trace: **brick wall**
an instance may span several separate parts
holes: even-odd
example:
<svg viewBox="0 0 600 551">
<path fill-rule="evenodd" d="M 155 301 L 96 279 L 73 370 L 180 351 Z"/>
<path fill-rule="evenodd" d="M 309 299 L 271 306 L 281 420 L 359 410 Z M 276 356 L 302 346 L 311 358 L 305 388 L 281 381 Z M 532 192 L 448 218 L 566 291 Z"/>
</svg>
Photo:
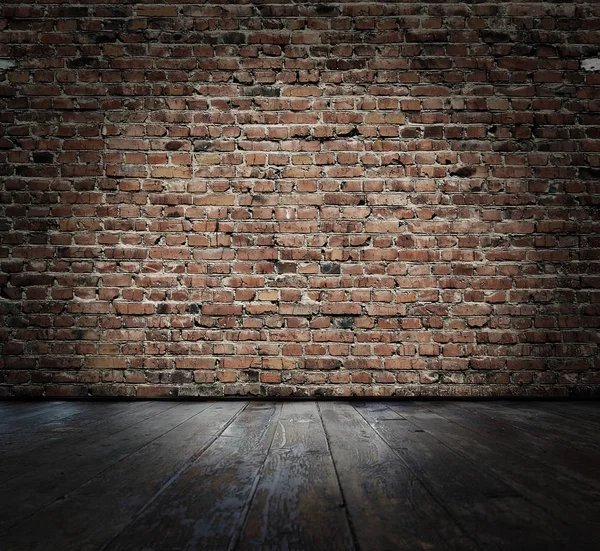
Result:
<svg viewBox="0 0 600 551">
<path fill-rule="evenodd" d="M 132 2 L 99 0 L 7 2 L 0 5 L 0 228 L 0 396 L 172 396 L 257 395 L 270 396 L 591 395 L 600 389 L 599 331 L 600 323 L 600 130 L 600 6 L 597 2 L 297 1 Z"/>
</svg>

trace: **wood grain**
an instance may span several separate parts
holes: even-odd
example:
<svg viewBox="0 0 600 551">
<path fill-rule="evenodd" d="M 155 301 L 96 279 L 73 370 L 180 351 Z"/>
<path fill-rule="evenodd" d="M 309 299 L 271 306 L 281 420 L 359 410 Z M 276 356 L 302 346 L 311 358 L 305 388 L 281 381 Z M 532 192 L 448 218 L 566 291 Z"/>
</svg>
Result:
<svg viewBox="0 0 600 551">
<path fill-rule="evenodd" d="M 105 549 L 127 551 L 134 549 L 180 549 L 225 550 L 235 545 L 238 538 L 261 472 L 273 440 L 281 408 L 280 404 L 255 402 L 250 404 L 204 453 L 187 469 L 137 518 L 114 540 L 107 545 Z"/>
<path fill-rule="evenodd" d="M 274 439 L 248 515 L 238 548 L 244 550 L 316 549 L 323 550 L 354 549 L 351 532 L 333 463 L 317 406 L 314 402 L 288 402 L 283 405 Z"/>
<path fill-rule="evenodd" d="M 596 551 L 600 546 L 600 490 L 597 404 L 560 402 L 406 402 L 282 401 L 162 402 L 109 403 L 0 403 L 0 420 L 6 431 L 0 438 L 0 550 L 7 551 L 132 551 L 210 550 L 367 551 L 373 550 Z"/>
<path fill-rule="evenodd" d="M 99 549 L 108 538 L 116 536 L 144 506 L 155 498 L 175 477 L 201 454 L 228 423 L 244 406 L 242 402 L 226 402 L 219 404 L 208 404 L 194 415 L 110 468 L 91 479 L 85 484 L 37 513 L 34 519 L 36 531 L 27 531 L 26 526 L 32 521 L 28 518 L 3 538 L 4 549 L 28 549 L 32 551 L 52 547 L 66 551 L 70 550 L 91 551 Z M 95 522 L 90 527 L 90 512 Z M 91 512 L 86 505 L 90 503 L 94 504 Z"/>
<path fill-rule="evenodd" d="M 483 550 L 505 550 L 506 540 L 518 541 L 522 549 L 544 549 L 560 541 L 561 534 L 553 525 L 553 519 L 541 507 L 530 503 L 514 489 L 479 463 L 469 461 L 445 445 L 429 432 L 422 430 L 410 421 L 410 416 L 403 417 L 384 405 L 370 404 L 357 405 L 358 411 L 387 443 L 452 516 L 467 534 L 471 534 Z"/>
<path fill-rule="evenodd" d="M 81 448 L 73 447 L 68 454 L 64 449 L 47 451 L 45 459 L 46 463 L 44 468 L 27 472 L 0 485 L 0 530 L 23 519 L 67 494 L 110 467 L 208 407 L 210 403 L 195 403 L 191 402 L 168 410 L 163 415 L 150 418 L 130 428 Z M 13 500 L 18 494 L 19 500 Z"/>
<path fill-rule="evenodd" d="M 375 433 L 370 426 L 350 404 L 326 402 L 319 405 L 331 450 L 356 536 L 361 549 L 395 550 L 446 549 L 465 550 L 478 548 L 473 539 L 463 532 L 457 524 L 379 435 Z"/>
</svg>

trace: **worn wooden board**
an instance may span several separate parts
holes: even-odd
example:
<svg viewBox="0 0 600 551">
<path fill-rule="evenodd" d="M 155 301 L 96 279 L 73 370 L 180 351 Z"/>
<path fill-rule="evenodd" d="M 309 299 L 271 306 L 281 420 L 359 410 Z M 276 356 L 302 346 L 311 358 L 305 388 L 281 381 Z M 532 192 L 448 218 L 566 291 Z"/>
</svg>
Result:
<svg viewBox="0 0 600 551">
<path fill-rule="evenodd" d="M 327 436 L 356 538 L 361 549 L 394 550 L 446 549 L 465 550 L 479 548 L 472 538 L 463 532 L 455 521 L 437 501 L 406 465 L 350 404 L 337 402 L 319 403 Z"/>
<path fill-rule="evenodd" d="M 485 465 L 466 460 L 428 432 L 424 431 L 383 404 L 356 404 L 357 410 L 373 428 L 388 444 L 465 531 L 473 537 L 484 550 L 502 550 L 507 548 L 507 541 L 522 549 L 548 549 L 562 541 L 562 534 L 553 525 L 553 518 L 537 505 L 531 503 L 487 469 Z M 566 545 L 568 541 L 561 542 Z"/>
<path fill-rule="evenodd" d="M 87 407 L 75 416 L 67 415 L 56 420 L 41 424 L 35 421 L 29 422 L 29 429 L 17 431 L 10 431 L 0 434 L 0 481 L 8 478 L 6 470 L 9 463 L 13 467 L 21 463 L 21 456 L 35 449 L 41 449 L 46 446 L 61 439 L 65 434 L 76 431 L 76 425 L 84 427 L 83 419 L 92 420 L 107 417 L 105 410 L 101 412 L 92 407 Z M 0 415 L 0 422 L 12 425 L 16 420 L 21 422 L 40 411 L 40 406 L 47 407 L 51 405 L 52 409 L 60 409 L 64 402 L 56 402 L 50 403 L 12 402 L 5 402 Z M 127 403 L 110 403 L 113 408 L 117 406 L 121 412 L 126 411 Z M 13 420 L 6 420 L 11 416 Z"/>
<path fill-rule="evenodd" d="M 6 529 L 79 487 L 90 479 L 122 460 L 143 446 L 156 439 L 205 409 L 211 404 L 207 402 L 197 403 L 190 402 L 171 409 L 156 417 L 152 417 L 134 426 L 87 446 L 73 448 L 70 454 L 65 455 L 63 450 L 54 455 L 53 450 L 48 450 L 46 465 L 43 469 L 32 471 L 12 479 L 0 485 L 0 530 Z"/>
<path fill-rule="evenodd" d="M 13 468 L 32 459 L 42 461 L 48 449 L 58 450 L 62 448 L 65 452 L 72 452 L 74 443 L 81 445 L 86 441 L 94 442 L 100 437 L 115 433 L 144 419 L 173 407 L 174 403 L 143 401 L 145 402 L 132 402 L 90 403 L 88 408 L 74 416 L 70 416 L 51 422 L 29 431 L 0 435 L 0 482 L 8 478 L 3 462 L 7 464 L 11 463 Z"/>
<path fill-rule="evenodd" d="M 481 404 L 471 404 L 466 403 L 447 404 L 443 407 L 439 404 L 430 404 L 428 408 L 457 424 L 484 436 L 493 438 L 498 445 L 506 446 L 527 457 L 538 461 L 600 491 L 600 468 L 598 464 L 599 454 L 597 450 L 559 437 L 545 438 L 544 429 L 536 429 L 534 420 L 528 430 L 524 430 L 519 410 L 513 411 L 510 407 L 505 410 L 511 414 L 499 416 L 494 409 Z M 572 430 L 576 430 L 577 422 L 556 416 L 553 422 L 563 426 L 571 426 Z M 517 423 L 510 422 L 516 417 Z"/>
<path fill-rule="evenodd" d="M 85 406 L 77 410 L 74 415 L 70 414 L 66 416 L 56 419 L 48 420 L 25 429 L 25 432 L 34 432 L 37 434 L 41 434 L 65 431 L 74 431 L 81 427 L 89 425 L 101 420 L 105 421 L 114 415 L 120 414 L 126 411 L 130 412 L 149 404 L 149 402 L 92 402 L 88 404 L 78 404 Z M 61 402 L 62 409 L 71 409 L 72 403 Z"/>
<path fill-rule="evenodd" d="M 52 422 L 73 417 L 84 412 L 89 409 L 87 404 L 83 402 L 60 402 L 55 401 L 39 404 L 31 404 L 32 408 L 19 408 L 14 410 L 4 411 L 0 413 L 0 434 L 12 434 L 20 432 L 28 432 L 37 431 L 45 425 Z"/>
<path fill-rule="evenodd" d="M 281 408 L 281 403 L 251 402 L 235 420 L 203 454 L 188 468 L 111 542 L 103 549 L 129 551 L 133 549 L 207 550 L 222 550 L 233 549 L 237 543 L 249 506 L 274 437 Z"/>
<path fill-rule="evenodd" d="M 21 549 L 35 550 L 54 549 L 81 551 L 95 551 L 106 544 L 122 530 L 139 511 L 155 498 L 173 480 L 202 453 L 245 405 L 241 402 L 225 402 L 215 404 L 191 417 L 110 468 L 104 471 L 64 497 L 36 513 L 34 519 L 26 519 L 2 536 L 2 546 L 6 551 Z M 31 522 L 35 522 L 35 531 L 31 530 Z"/>
<path fill-rule="evenodd" d="M 63 403 L 4 404 L 1 412 L 21 424 L 20 430 L 0 436 L 0 441 L 17 436 L 19 446 L 0 453 L 0 550 L 53 550 L 272 549 L 305 550 L 431 549 L 556 551 L 597 551 L 600 529 L 599 449 L 592 440 L 595 434 L 594 405 L 586 403 L 566 412 L 553 409 L 571 404 L 448 402 L 323 403 L 297 402 L 252 402 L 236 417 L 234 410 L 245 402 L 166 402 L 87 404 L 78 413 L 64 415 Z"/>
<path fill-rule="evenodd" d="M 575 421 L 575 431 L 580 427 L 579 423 L 583 423 L 583 426 L 590 427 L 594 427 L 600 434 L 600 401 L 594 402 L 546 402 L 536 403 L 537 409 Z"/>
<path fill-rule="evenodd" d="M 11 435 L 14 446 L 4 445 L 5 452 L 0 454 L 0 485 L 15 477 L 36 470 L 45 469 L 48 464 L 55 463 L 62 456 L 68 456 L 94 446 L 99 441 L 136 425 L 147 419 L 159 415 L 173 408 L 177 404 L 166 402 L 148 402 L 138 403 L 129 402 L 120 405 L 126 407 L 106 415 L 104 409 L 91 408 L 87 415 L 60 421 L 66 425 L 60 432 L 51 432 Z"/>
<path fill-rule="evenodd" d="M 571 446 L 591 447 L 600 448 L 600 434 L 597 426 L 584 424 L 570 423 L 560 416 L 544 410 L 526 402 L 501 402 L 497 404 L 487 403 L 478 403 L 479 410 L 490 417 L 506 423 L 542 438 L 559 443 L 566 443 Z"/>
<path fill-rule="evenodd" d="M 550 514 L 554 519 L 554 526 L 568 537 L 573 548 L 582 549 L 597 549 L 597 535 L 600 528 L 598 512 L 599 499 L 600 495 L 586 485 L 561 472 L 498 443 L 495 437 L 487 437 L 467 429 L 427 408 L 423 403 L 404 403 L 400 404 L 390 404 L 391 408 L 407 418 L 421 429 L 430 433 L 467 460 L 484 465 L 504 482 L 525 498 Z M 559 541 L 554 548 L 561 549 Z"/>
<path fill-rule="evenodd" d="M 0 401 L 0 418 L 2 422 L 12 419 L 17 419 L 27 415 L 35 415 L 43 411 L 49 411 L 65 403 L 64 401 L 54 400 L 45 400 L 43 401 Z"/>
<path fill-rule="evenodd" d="M 244 550 L 278 551 L 284 549 L 353 550 L 354 546 L 345 508 L 316 402 L 286 402 L 283 406 L 274 439 L 252 502 L 237 549 Z"/>
</svg>

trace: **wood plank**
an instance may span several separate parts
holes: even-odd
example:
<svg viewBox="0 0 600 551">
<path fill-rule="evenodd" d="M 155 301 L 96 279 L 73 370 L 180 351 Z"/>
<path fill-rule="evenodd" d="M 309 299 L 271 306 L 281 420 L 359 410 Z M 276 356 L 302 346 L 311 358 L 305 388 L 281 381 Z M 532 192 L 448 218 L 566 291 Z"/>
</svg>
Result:
<svg viewBox="0 0 600 551">
<path fill-rule="evenodd" d="M 96 428 L 102 423 L 112 420 L 119 415 L 121 419 L 128 419 L 133 412 L 145 407 L 148 402 L 112 402 L 108 403 L 98 403 L 90 404 L 85 410 L 73 417 L 68 417 L 41 425 L 36 429 L 30 431 L 0 435 L 0 462 L 9 457 L 30 452 L 37 448 L 41 450 L 52 443 L 54 445 L 64 439 L 73 438 L 75 432 L 79 436 Z M 4 474 L 1 466 L 0 473 Z"/>
<path fill-rule="evenodd" d="M 0 410 L 0 418 L 4 421 L 3 419 L 18 418 L 21 413 L 28 412 L 32 413 L 59 406 L 63 402 L 58 400 L 46 400 L 42 401 L 0 401 L 2 407 Z"/>
<path fill-rule="evenodd" d="M 56 400 L 30 401 L 12 400 L 4 400 L 0 399 L 0 417 L 7 414 L 11 414 L 17 412 L 21 409 L 29 408 L 31 410 L 36 407 L 46 406 L 50 403 L 59 402 Z"/>
<path fill-rule="evenodd" d="M 95 551 L 107 543 L 120 532 L 141 509 L 151 501 L 213 442 L 224 428 L 245 406 L 245 402 L 223 402 L 197 413 L 159 438 L 151 442 L 116 465 L 93 478 L 85 484 L 36 514 L 34 520 L 26 519 L 2 536 L 3 550 L 27 549 L 31 551 L 47 549 L 60 549 L 64 551 Z M 31 522 L 35 522 L 35 531 L 31 530 Z"/>
<path fill-rule="evenodd" d="M 493 438 L 497 445 L 506 446 L 519 453 L 543 463 L 600 491 L 600 450 L 588 447 L 583 447 L 556 437 L 548 439 L 544 437 L 543 430 L 536 430 L 536 421 L 532 421 L 528 431 L 524 422 L 511 423 L 512 415 L 504 416 L 505 411 L 498 413 L 494 407 L 489 408 L 489 404 L 461 402 L 457 403 L 447 403 L 429 404 L 428 408 L 447 419 L 476 433 Z M 556 421 L 572 425 L 572 430 L 576 430 L 576 423 L 557 416 Z"/>
<path fill-rule="evenodd" d="M 498 444 L 494 438 L 475 433 L 425 408 L 424 403 L 390 403 L 390 407 L 408 419 L 421 429 L 428 432 L 467 460 L 484 465 L 492 472 L 526 499 L 540 507 L 554 517 L 556 527 L 562 531 L 566 531 L 572 539 L 572 548 L 581 549 L 596 549 L 597 534 L 600 527 L 598 493 L 590 490 L 588 486 L 538 461 Z"/>
<path fill-rule="evenodd" d="M 62 419 L 71 417 L 83 412 L 87 409 L 88 404 L 81 402 L 66 402 L 55 401 L 41 404 L 32 404 L 26 408 L 12 409 L 8 412 L 3 412 L 0 418 L 0 434 L 11 434 L 22 431 L 31 431 L 38 430 L 43 424 Z"/>
<path fill-rule="evenodd" d="M 362 403 L 356 405 L 357 410 L 396 453 L 460 525 L 466 533 L 471 534 L 482 548 L 490 551 L 510 548 L 529 549 L 551 549 L 560 542 L 567 547 L 569 542 L 554 526 L 554 519 L 539 507 L 528 502 L 513 489 L 495 476 L 483 464 L 467 461 L 436 438 L 418 427 L 383 404 Z"/>
<path fill-rule="evenodd" d="M 248 514 L 242 535 L 237 549 L 244 550 L 278 551 L 284 549 L 354 550 L 354 544 L 337 478 L 317 406 L 315 402 L 285 402 L 283 406 L 273 443 Z"/>
<path fill-rule="evenodd" d="M 0 549 L 201 549 L 453 549 L 596 550 L 600 525 L 599 448 L 589 441 L 598 429 L 595 403 L 506 402 L 471 402 L 321 403 L 323 426 L 315 402 L 251 403 L 256 412 L 241 414 L 216 440 L 206 416 L 216 419 L 218 407 L 234 407 L 235 402 L 220 402 L 194 416 L 189 403 L 166 402 L 89 404 L 75 415 L 61 416 L 62 402 L 9 404 L 3 411 L 23 428 L 0 436 L 0 443 L 15 440 L 18 447 L 0 449 L 0 506 Z M 184 416 L 171 410 L 189 408 Z"/>
<path fill-rule="evenodd" d="M 416 551 L 421 549 L 456 550 L 478 549 L 477 544 L 461 530 L 457 524 L 385 442 L 349 403 L 325 402 L 319 404 L 328 440 L 359 547 L 364 549 Z"/>
<path fill-rule="evenodd" d="M 67 456 L 62 449 L 56 456 L 52 449 L 48 450 L 45 468 L 26 473 L 0 485 L 0 530 L 6 529 L 79 487 L 90 479 L 128 456 L 205 409 L 211 404 L 207 402 L 190 402 L 171 409 L 156 417 L 150 418 L 134 426 L 87 446 L 74 446 Z"/>
<path fill-rule="evenodd" d="M 84 427 L 102 420 L 108 419 L 114 415 L 118 415 L 126 411 L 131 412 L 148 405 L 150 401 L 142 402 L 92 402 L 83 404 L 83 409 L 72 416 L 65 417 L 48 421 L 40 424 L 31 430 L 37 434 L 59 432 L 74 432 L 79 428 Z"/>
<path fill-rule="evenodd" d="M 587 425 L 592 424 L 596 427 L 600 428 L 600 401 L 592 402 L 558 401 L 544 402 L 535 402 L 536 408 L 545 411 L 583 423 Z"/>
<path fill-rule="evenodd" d="M 93 423 L 86 424 L 78 428 L 74 418 L 69 418 L 75 427 L 73 433 L 67 429 L 60 433 L 55 434 L 49 433 L 20 434 L 16 439 L 14 434 L 12 437 L 18 445 L 0 455 L 0 484 L 4 484 L 11 479 L 35 470 L 42 470 L 65 457 L 72 455 L 75 451 L 84 450 L 89 446 L 94 446 L 99 441 L 136 425 L 147 419 L 159 415 L 173 408 L 177 404 L 166 402 L 147 402 L 138 404 L 129 402 L 125 411 L 105 418 L 96 419 Z M 99 411 L 93 410 L 94 417 L 99 417 Z M 33 437 L 32 441 L 24 437 Z"/>
<path fill-rule="evenodd" d="M 246 408 L 206 451 L 187 469 L 112 541 L 102 549 L 109 550 L 160 549 L 179 550 L 184 549 L 225 550 L 234 548 L 272 442 L 281 408 L 281 403 L 251 402 Z"/>
<path fill-rule="evenodd" d="M 479 402 L 480 410 L 491 417 L 505 422 L 520 429 L 548 440 L 565 443 L 570 446 L 593 447 L 600 448 L 600 435 L 597 426 L 574 425 L 567 422 L 558 415 L 543 410 L 530 403 L 511 401 L 507 402 L 491 403 Z"/>
</svg>

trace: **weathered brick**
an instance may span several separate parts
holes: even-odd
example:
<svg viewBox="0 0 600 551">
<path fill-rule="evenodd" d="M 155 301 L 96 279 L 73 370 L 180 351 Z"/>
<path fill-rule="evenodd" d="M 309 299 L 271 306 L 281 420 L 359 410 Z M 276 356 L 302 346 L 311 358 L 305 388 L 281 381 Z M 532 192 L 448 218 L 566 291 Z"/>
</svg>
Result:
<svg viewBox="0 0 600 551">
<path fill-rule="evenodd" d="M 177 6 L 159 5 L 149 5 L 138 5 L 136 8 L 136 14 L 140 17 L 176 17 L 178 13 L 178 10 Z"/>
<path fill-rule="evenodd" d="M 306 358 L 303 366 L 307 369 L 324 370 L 332 370 L 339 369 L 342 363 L 339 359 L 331 358 L 319 358 Z"/>
<path fill-rule="evenodd" d="M 25 0 L 5 13 L 1 40 L 7 70 L 1 76 L 0 185 L 4 194 L 0 210 L 1 396 L 101 396 L 252 395 L 281 396 L 316 394 L 347 396 L 554 394 L 599 393 L 598 357 L 600 241 L 596 207 L 600 201 L 600 76 L 582 61 L 593 55 L 600 15 L 591 1 L 583 1 L 577 10 L 560 3 L 507 2 L 501 10 L 491 4 L 411 3 L 342 0 L 333 7 L 274 1 L 255 9 L 244 1 L 230 6 L 169 0 L 108 9 L 100 0 L 54 5 Z M 78 24 L 86 40 L 72 38 Z"/>
</svg>

